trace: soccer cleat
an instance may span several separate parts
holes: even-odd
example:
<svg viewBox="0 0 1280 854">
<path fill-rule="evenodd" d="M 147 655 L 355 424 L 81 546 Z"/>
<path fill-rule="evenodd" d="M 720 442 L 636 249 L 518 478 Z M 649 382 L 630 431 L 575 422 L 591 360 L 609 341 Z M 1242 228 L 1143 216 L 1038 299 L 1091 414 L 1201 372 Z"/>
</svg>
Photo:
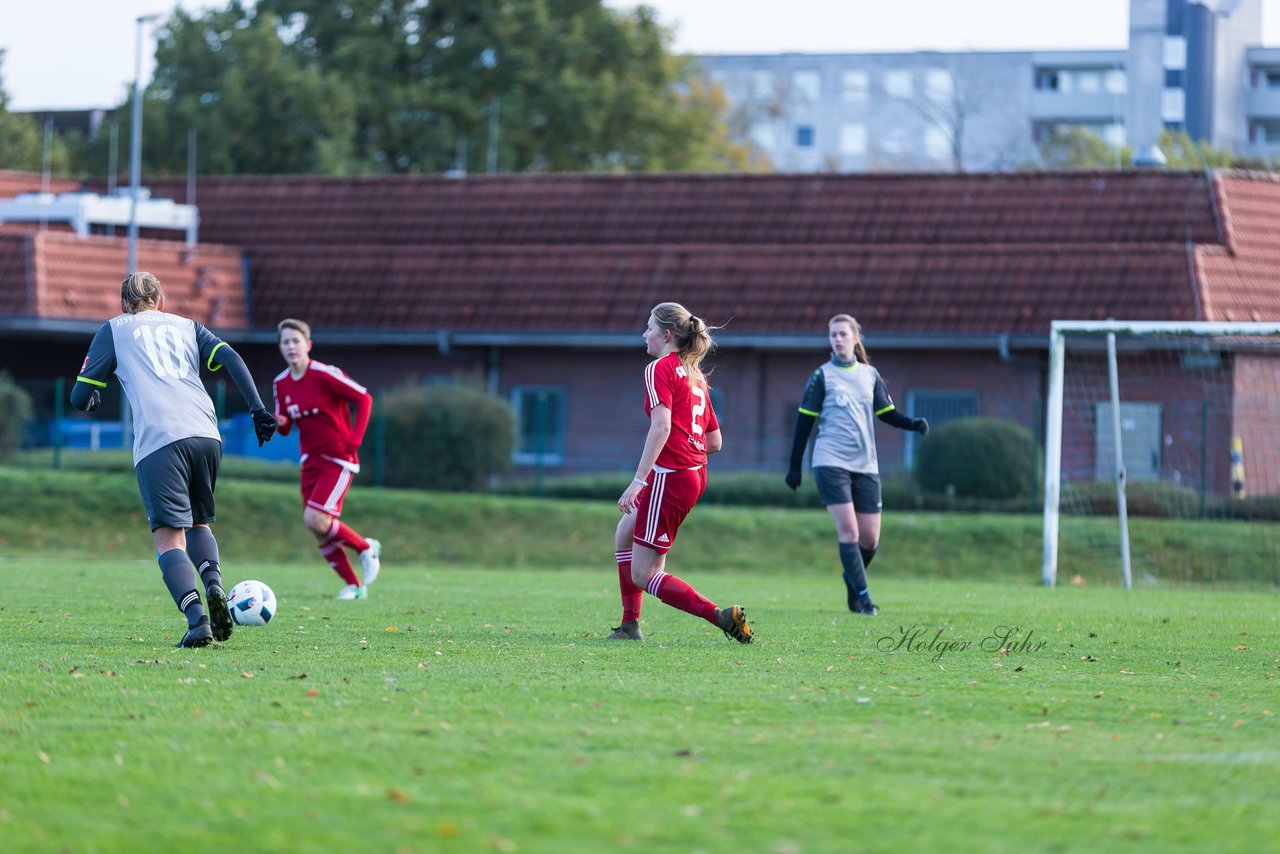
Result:
<svg viewBox="0 0 1280 854">
<path fill-rule="evenodd" d="M 340 600 L 347 600 L 366 599 L 368 594 L 366 587 L 358 586 L 354 584 L 348 584 L 339 591 L 336 598 Z"/>
<path fill-rule="evenodd" d="M 206 646 L 212 641 L 213 637 L 208 616 L 203 614 L 194 626 L 190 627 L 183 637 L 174 647 L 178 648 L 197 648 Z"/>
<path fill-rule="evenodd" d="M 213 639 L 221 642 L 228 640 L 232 633 L 234 624 L 229 610 L 227 595 L 220 585 L 214 584 L 207 589 L 206 593 L 209 615 L 211 621 Z"/>
<path fill-rule="evenodd" d="M 607 640 L 628 640 L 643 641 L 643 635 L 638 624 L 638 620 L 633 620 L 629 621 L 624 621 L 620 626 L 612 628 L 612 633 L 604 638 Z"/>
<path fill-rule="evenodd" d="M 755 638 L 754 634 L 747 621 L 744 607 L 733 605 L 726 608 L 716 608 L 715 613 L 715 623 L 723 631 L 726 636 L 743 644 L 748 644 L 753 642 Z"/>
<path fill-rule="evenodd" d="M 378 539 L 367 538 L 368 548 L 358 554 L 362 569 L 364 587 L 367 587 L 376 581 L 380 572 L 380 561 L 381 543 Z"/>
<path fill-rule="evenodd" d="M 867 616 L 874 616 L 878 615 L 878 608 L 867 594 L 860 597 L 857 604 L 858 606 L 857 613 Z"/>
</svg>

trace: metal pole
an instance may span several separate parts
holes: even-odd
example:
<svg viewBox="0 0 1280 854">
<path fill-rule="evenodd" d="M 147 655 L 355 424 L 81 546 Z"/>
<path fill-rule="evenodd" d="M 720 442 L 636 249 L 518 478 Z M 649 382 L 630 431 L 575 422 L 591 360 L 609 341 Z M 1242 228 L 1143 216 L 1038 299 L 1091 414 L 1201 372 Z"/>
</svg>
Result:
<svg viewBox="0 0 1280 854">
<path fill-rule="evenodd" d="M 135 76 L 133 86 L 130 181 L 130 215 L 129 219 L 126 268 L 125 275 L 131 274 L 137 270 L 137 241 L 138 237 L 137 204 L 140 186 L 142 117 L 142 107 L 139 86 L 141 70 L 143 25 L 158 18 L 159 14 L 141 15 L 136 18 Z"/>
<path fill-rule="evenodd" d="M 1120 401 L 1118 386 L 1118 373 L 1115 332 L 1107 332 L 1108 365 L 1112 414 L 1112 420 L 1118 519 L 1120 528 L 1120 542 L 1123 584 L 1126 589 L 1131 588 L 1131 575 L 1130 552 L 1127 517 L 1127 505 L 1125 483 L 1126 475 L 1123 457 L 1123 446 L 1121 432 Z"/>
<path fill-rule="evenodd" d="M 1045 586 L 1055 586 L 1057 573 L 1059 521 L 1059 496 L 1061 465 L 1062 416 L 1063 412 L 1065 344 L 1063 333 L 1051 325 L 1049 356 L 1048 401 L 1045 417 L 1045 465 L 1042 581 Z"/>
</svg>

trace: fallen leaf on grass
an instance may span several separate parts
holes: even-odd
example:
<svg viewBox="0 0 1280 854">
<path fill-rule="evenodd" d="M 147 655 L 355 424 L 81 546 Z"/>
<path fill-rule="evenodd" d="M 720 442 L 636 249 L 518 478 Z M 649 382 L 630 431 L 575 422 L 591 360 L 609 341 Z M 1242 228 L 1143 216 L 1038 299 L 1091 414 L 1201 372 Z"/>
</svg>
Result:
<svg viewBox="0 0 1280 854">
<path fill-rule="evenodd" d="M 393 787 L 389 787 L 386 791 L 387 797 L 393 801 L 400 804 L 407 804 L 411 802 L 409 797 L 401 791 Z"/>
<path fill-rule="evenodd" d="M 444 822 L 436 826 L 436 835 L 445 838 L 454 838 L 460 835 L 460 831 L 457 825 L 450 822 Z"/>
<path fill-rule="evenodd" d="M 1249 649 L 1249 647 L 1241 645 L 1239 645 L 1234 647 L 1235 652 L 1236 651 L 1245 651 Z"/>
<path fill-rule="evenodd" d="M 50 764 L 50 757 L 45 752 L 41 751 L 37 751 L 36 754 L 40 761 L 45 764 Z"/>
<path fill-rule="evenodd" d="M 255 672 L 243 672 L 240 674 L 242 678 L 249 679 L 255 678 L 256 674 Z"/>
</svg>

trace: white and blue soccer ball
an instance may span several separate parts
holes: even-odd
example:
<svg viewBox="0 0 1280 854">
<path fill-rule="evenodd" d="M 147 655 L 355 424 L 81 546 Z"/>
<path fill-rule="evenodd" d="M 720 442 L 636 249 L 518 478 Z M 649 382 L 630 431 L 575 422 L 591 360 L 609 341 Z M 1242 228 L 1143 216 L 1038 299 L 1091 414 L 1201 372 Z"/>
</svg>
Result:
<svg viewBox="0 0 1280 854">
<path fill-rule="evenodd" d="M 277 610 L 277 600 L 271 588 L 263 582 L 256 580 L 245 580 L 235 585 L 228 594 L 228 609 L 233 620 L 236 624 L 244 626 L 262 626 L 270 622 Z"/>
</svg>

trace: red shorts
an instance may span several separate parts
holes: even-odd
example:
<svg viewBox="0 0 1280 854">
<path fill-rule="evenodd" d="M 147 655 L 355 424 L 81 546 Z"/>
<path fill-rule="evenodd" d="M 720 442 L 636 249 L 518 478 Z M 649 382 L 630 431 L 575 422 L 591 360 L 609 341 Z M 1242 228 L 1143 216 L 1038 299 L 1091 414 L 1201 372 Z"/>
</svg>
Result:
<svg viewBox="0 0 1280 854">
<path fill-rule="evenodd" d="M 633 541 L 661 553 L 666 553 L 675 540 L 679 527 L 704 492 L 706 485 L 706 466 L 693 470 L 680 470 L 668 472 L 650 471 L 649 485 L 641 489 L 637 499 L 635 527 L 633 533 Z"/>
<path fill-rule="evenodd" d="M 337 517 L 341 515 L 344 497 L 350 486 L 355 473 L 345 465 L 317 455 L 304 458 L 301 467 L 301 493 L 306 506 L 319 510 L 331 516 Z"/>
</svg>

